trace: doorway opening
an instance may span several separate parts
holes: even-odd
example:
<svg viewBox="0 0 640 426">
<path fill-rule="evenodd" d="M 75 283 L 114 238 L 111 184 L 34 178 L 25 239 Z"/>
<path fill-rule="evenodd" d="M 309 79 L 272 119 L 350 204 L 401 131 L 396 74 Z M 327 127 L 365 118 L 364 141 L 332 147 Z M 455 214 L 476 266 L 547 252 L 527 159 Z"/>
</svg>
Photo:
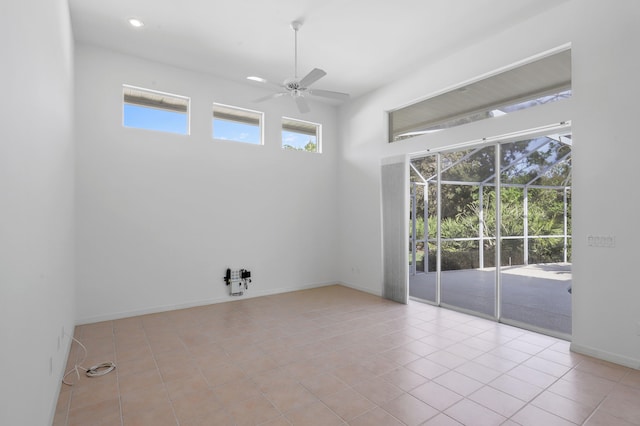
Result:
<svg viewBox="0 0 640 426">
<path fill-rule="evenodd" d="M 571 132 L 551 134 L 434 153 L 411 159 L 410 165 L 409 294 L 411 298 L 497 320 L 559 337 L 568 338 L 571 334 Z"/>
</svg>

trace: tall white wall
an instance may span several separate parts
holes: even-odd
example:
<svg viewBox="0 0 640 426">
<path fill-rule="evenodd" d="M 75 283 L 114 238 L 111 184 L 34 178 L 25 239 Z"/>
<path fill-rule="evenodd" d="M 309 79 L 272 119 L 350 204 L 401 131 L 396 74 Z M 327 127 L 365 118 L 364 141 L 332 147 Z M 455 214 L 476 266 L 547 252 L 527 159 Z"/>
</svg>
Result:
<svg viewBox="0 0 640 426">
<path fill-rule="evenodd" d="M 99 48 L 80 45 L 76 47 L 77 235 L 78 322 L 87 322 L 232 299 L 222 279 L 227 267 L 250 269 L 254 279 L 245 298 L 336 282 L 337 174 L 337 150 L 336 107 L 324 104 L 313 104 L 311 113 L 300 115 L 289 98 L 257 104 L 251 101 L 268 93 L 261 89 L 120 54 Z M 122 127 L 122 83 L 191 97 L 191 136 L 184 136 Z M 211 135 L 212 102 L 265 111 L 265 146 L 258 146 L 212 140 Z M 281 150 L 280 120 L 283 115 L 323 124 L 322 154 Z"/>
<path fill-rule="evenodd" d="M 380 295 L 382 289 L 380 191 L 380 163 L 383 158 L 413 153 L 571 120 L 574 136 L 573 159 L 573 349 L 636 367 L 640 367 L 640 337 L 638 331 L 640 316 L 640 289 L 634 276 L 635 245 L 640 239 L 640 228 L 634 225 L 638 195 L 632 190 L 640 147 L 632 141 L 636 132 L 638 88 L 637 80 L 640 56 L 635 46 L 640 36 L 640 27 L 634 24 L 640 15 L 638 3 L 632 0 L 616 1 L 615 5 L 594 1 L 573 0 L 559 3 L 553 10 L 517 24 L 492 37 L 411 72 L 395 83 L 341 107 L 340 190 L 339 272 L 342 282 Z M 539 54 L 570 43 L 572 47 L 574 99 L 518 112 L 513 114 L 391 144 L 387 144 L 385 111 L 399 107 Z M 587 236 L 591 235 L 615 235 L 617 246 L 612 249 L 587 247 Z"/>
<path fill-rule="evenodd" d="M 66 0 L 3 1 L 0 7 L 0 55 L 2 62 L 0 77 L 3 86 L 0 107 L 0 248 L 0 419 L 1 425 L 43 425 L 51 423 L 70 341 L 61 330 L 72 333 L 75 317 L 73 213 L 74 209 L 73 160 L 73 46 Z"/>
<path fill-rule="evenodd" d="M 577 146 L 574 157 L 574 248 L 573 349 L 634 367 L 640 369 L 640 288 L 637 275 L 640 234 L 640 228 L 637 224 L 637 208 L 640 197 L 635 187 L 638 177 L 638 159 L 640 155 L 640 145 L 637 141 L 640 88 L 637 83 L 640 72 L 640 52 L 637 47 L 640 39 L 640 3 L 632 0 L 621 1 L 608 5 L 592 0 L 588 8 L 581 7 L 581 2 L 576 0 L 573 13 L 580 18 L 580 24 L 575 36 L 573 55 L 575 97 L 576 105 L 574 112 L 574 136 Z M 607 249 L 586 246 L 587 235 L 615 236 L 616 247 Z"/>
</svg>

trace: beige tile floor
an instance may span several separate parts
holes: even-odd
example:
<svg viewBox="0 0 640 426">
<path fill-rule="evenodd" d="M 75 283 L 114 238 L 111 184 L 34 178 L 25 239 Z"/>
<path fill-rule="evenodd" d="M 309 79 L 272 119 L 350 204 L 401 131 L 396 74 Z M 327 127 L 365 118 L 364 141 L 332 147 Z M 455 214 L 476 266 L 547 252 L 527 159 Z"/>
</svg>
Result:
<svg viewBox="0 0 640 426">
<path fill-rule="evenodd" d="M 82 378 L 72 386 L 62 385 L 53 425 L 323 425 L 472 425 L 547 426 L 584 424 L 592 426 L 640 425 L 640 371 L 569 352 L 568 342 L 459 313 L 415 302 L 403 305 L 340 286 L 321 288 L 79 326 L 74 334 L 89 349 L 85 367 L 108 361 L 116 362 L 117 369 L 103 377 Z M 83 353 L 74 342 L 70 356 L 69 369 Z"/>
</svg>

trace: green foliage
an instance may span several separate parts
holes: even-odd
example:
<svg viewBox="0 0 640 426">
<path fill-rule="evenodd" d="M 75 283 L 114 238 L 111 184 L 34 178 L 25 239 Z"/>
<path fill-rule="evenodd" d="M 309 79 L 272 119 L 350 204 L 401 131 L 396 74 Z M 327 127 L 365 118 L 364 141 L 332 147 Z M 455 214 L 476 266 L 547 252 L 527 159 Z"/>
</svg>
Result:
<svg viewBox="0 0 640 426">
<path fill-rule="evenodd" d="M 514 239 L 503 239 L 501 265 L 518 264 L 524 261 L 524 246 L 523 239 L 526 213 L 529 236 L 564 235 L 564 217 L 565 207 L 563 190 L 543 188 L 539 185 L 564 187 L 570 184 L 570 163 L 560 160 L 570 153 L 570 146 L 542 138 L 501 145 L 501 182 L 520 185 L 512 187 L 504 185 L 501 189 L 501 237 L 518 237 Z M 442 241 L 442 269 L 464 269 L 492 265 L 495 251 L 496 222 L 495 175 L 494 146 L 477 149 L 442 154 L 441 215 L 441 235 L 442 239 L 471 238 L 476 240 L 462 241 Z M 418 186 L 415 196 L 417 223 L 417 239 L 424 239 L 424 213 L 426 196 L 428 238 L 432 241 L 436 238 L 437 214 L 436 155 L 416 160 L 412 163 L 422 177 L 428 180 L 427 186 Z M 563 260 L 564 238 L 529 238 L 529 262 L 534 263 L 558 262 Z M 485 265 L 478 265 L 478 239 L 481 235 L 484 239 Z M 567 223 L 569 235 L 571 227 L 570 191 L 569 191 Z M 429 256 L 429 270 L 435 270 L 435 256 Z M 413 171 L 412 180 L 416 182 L 425 182 Z M 527 189 L 527 211 L 525 212 L 525 185 Z M 480 187 L 484 191 L 480 199 Z"/>
<path fill-rule="evenodd" d="M 311 138 L 304 147 L 297 147 L 287 144 L 283 144 L 283 149 L 292 150 L 302 151 L 313 152 L 317 152 L 317 145 Z"/>
<path fill-rule="evenodd" d="M 418 217 L 416 221 L 416 238 L 419 239 L 423 239 L 424 237 L 424 230 L 425 232 L 424 225 L 424 218 L 422 217 Z"/>
</svg>

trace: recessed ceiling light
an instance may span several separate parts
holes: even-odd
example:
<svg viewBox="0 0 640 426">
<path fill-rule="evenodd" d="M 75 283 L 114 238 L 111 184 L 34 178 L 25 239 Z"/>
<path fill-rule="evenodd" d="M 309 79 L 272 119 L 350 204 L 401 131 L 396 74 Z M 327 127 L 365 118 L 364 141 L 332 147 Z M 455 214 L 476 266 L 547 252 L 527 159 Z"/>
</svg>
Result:
<svg viewBox="0 0 640 426">
<path fill-rule="evenodd" d="M 265 83 L 266 81 L 265 79 L 257 76 L 248 76 L 247 79 L 250 80 L 258 82 Z"/>
<path fill-rule="evenodd" d="M 130 25 L 137 28 L 145 26 L 144 25 L 144 23 L 140 20 L 136 18 L 129 18 L 128 21 Z"/>
</svg>

